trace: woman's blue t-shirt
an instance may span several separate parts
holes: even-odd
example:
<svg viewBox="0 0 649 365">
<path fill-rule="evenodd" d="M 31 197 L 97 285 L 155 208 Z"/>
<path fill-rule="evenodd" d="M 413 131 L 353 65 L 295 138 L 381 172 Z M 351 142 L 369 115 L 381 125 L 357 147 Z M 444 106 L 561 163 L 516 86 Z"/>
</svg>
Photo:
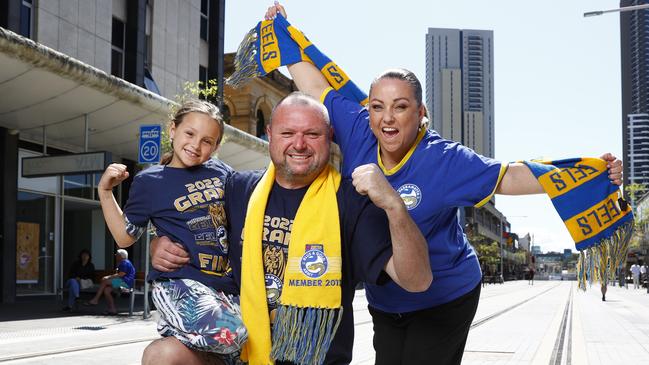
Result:
<svg viewBox="0 0 649 365">
<path fill-rule="evenodd" d="M 378 143 L 369 126 L 368 110 L 330 89 L 325 92 L 323 101 L 329 113 L 334 131 L 334 139 L 340 146 L 343 156 L 342 176 L 350 177 L 354 169 L 363 164 L 374 163 L 382 168 L 387 179 L 404 201 L 413 219 L 428 242 L 429 256 L 433 273 L 433 282 L 427 291 L 419 293 L 409 293 L 393 282 L 381 286 L 366 284 L 366 295 L 371 306 L 385 312 L 402 313 L 428 308 L 452 301 L 474 289 L 481 281 L 481 273 L 476 253 L 467 240 L 458 220 L 458 206 L 479 206 L 487 202 L 493 194 L 506 168 L 499 162 L 479 155 L 470 149 L 455 142 L 443 139 L 434 131 L 424 129 L 419 133 L 417 141 L 401 163 L 389 171 L 384 168 L 378 156 Z"/>
</svg>

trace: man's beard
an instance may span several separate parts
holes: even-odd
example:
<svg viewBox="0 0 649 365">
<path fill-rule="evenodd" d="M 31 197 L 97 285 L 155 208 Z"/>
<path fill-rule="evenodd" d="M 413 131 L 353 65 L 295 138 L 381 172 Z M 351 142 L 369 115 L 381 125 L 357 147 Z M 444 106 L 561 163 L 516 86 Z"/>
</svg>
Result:
<svg viewBox="0 0 649 365">
<path fill-rule="evenodd" d="M 280 163 L 276 163 L 275 166 L 277 173 L 282 175 L 285 179 L 289 181 L 294 181 L 302 179 L 300 178 L 305 178 L 313 174 L 319 170 L 318 162 L 314 160 L 313 162 L 309 164 L 307 170 L 304 172 L 297 172 L 293 170 L 287 162 L 287 158 L 285 155 L 284 158 Z"/>
</svg>

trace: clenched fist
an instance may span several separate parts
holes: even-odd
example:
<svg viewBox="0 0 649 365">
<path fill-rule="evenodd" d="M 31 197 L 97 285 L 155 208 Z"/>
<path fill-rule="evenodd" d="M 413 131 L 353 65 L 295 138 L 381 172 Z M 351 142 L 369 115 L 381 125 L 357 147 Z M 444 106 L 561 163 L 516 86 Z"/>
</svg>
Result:
<svg viewBox="0 0 649 365">
<path fill-rule="evenodd" d="M 393 188 L 389 183 L 380 169 L 376 164 L 367 164 L 356 167 L 352 174 L 352 182 L 357 191 L 363 195 L 367 195 L 376 206 L 387 211 L 391 209 L 400 207 L 404 204 L 402 200 Z"/>
<path fill-rule="evenodd" d="M 98 189 L 106 191 L 112 191 L 113 188 L 129 177 L 126 165 L 114 163 L 107 167 L 99 182 Z"/>
</svg>

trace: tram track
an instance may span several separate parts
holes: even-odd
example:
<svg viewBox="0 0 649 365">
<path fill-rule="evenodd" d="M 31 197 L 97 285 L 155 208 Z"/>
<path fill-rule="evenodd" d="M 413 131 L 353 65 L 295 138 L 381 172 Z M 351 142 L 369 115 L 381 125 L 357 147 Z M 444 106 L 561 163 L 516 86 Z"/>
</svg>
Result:
<svg viewBox="0 0 649 365">
<path fill-rule="evenodd" d="M 157 336 L 152 336 L 134 339 L 115 341 L 79 346 L 73 346 L 69 347 L 37 352 L 33 352 L 6 356 L 0 356 L 0 363 L 12 361 L 31 359 L 48 356 L 51 356 L 75 352 L 92 350 L 123 345 L 137 344 L 143 342 L 149 342 L 161 338 Z"/>
<path fill-rule="evenodd" d="M 521 301 L 508 307 L 480 319 L 476 320 L 471 324 L 470 329 L 473 329 L 490 321 L 512 310 L 517 308 L 522 305 L 527 303 L 554 289 L 560 286 L 560 284 L 557 284 L 545 290 Z"/>
</svg>

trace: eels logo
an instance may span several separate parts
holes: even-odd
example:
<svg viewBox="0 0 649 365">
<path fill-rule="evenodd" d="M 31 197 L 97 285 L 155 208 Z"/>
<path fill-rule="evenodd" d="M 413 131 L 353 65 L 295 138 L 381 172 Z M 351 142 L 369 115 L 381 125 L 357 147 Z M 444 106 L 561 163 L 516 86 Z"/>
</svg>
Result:
<svg viewBox="0 0 649 365">
<path fill-rule="evenodd" d="M 274 305 L 278 302 L 282 289 L 282 283 L 278 277 L 274 275 L 270 274 L 265 274 L 265 282 L 267 298 L 268 304 Z"/>
<path fill-rule="evenodd" d="M 404 202 L 408 210 L 411 210 L 417 207 L 421 201 L 422 195 L 420 190 L 417 185 L 411 184 L 405 184 L 397 189 L 397 191 Z"/>
<path fill-rule="evenodd" d="M 319 244 L 311 244 L 306 246 L 305 253 L 302 258 L 300 263 L 302 272 L 307 276 L 311 278 L 317 278 L 325 274 L 327 270 L 328 266 L 328 262 L 327 258 L 324 253 L 323 245 Z"/>
</svg>

